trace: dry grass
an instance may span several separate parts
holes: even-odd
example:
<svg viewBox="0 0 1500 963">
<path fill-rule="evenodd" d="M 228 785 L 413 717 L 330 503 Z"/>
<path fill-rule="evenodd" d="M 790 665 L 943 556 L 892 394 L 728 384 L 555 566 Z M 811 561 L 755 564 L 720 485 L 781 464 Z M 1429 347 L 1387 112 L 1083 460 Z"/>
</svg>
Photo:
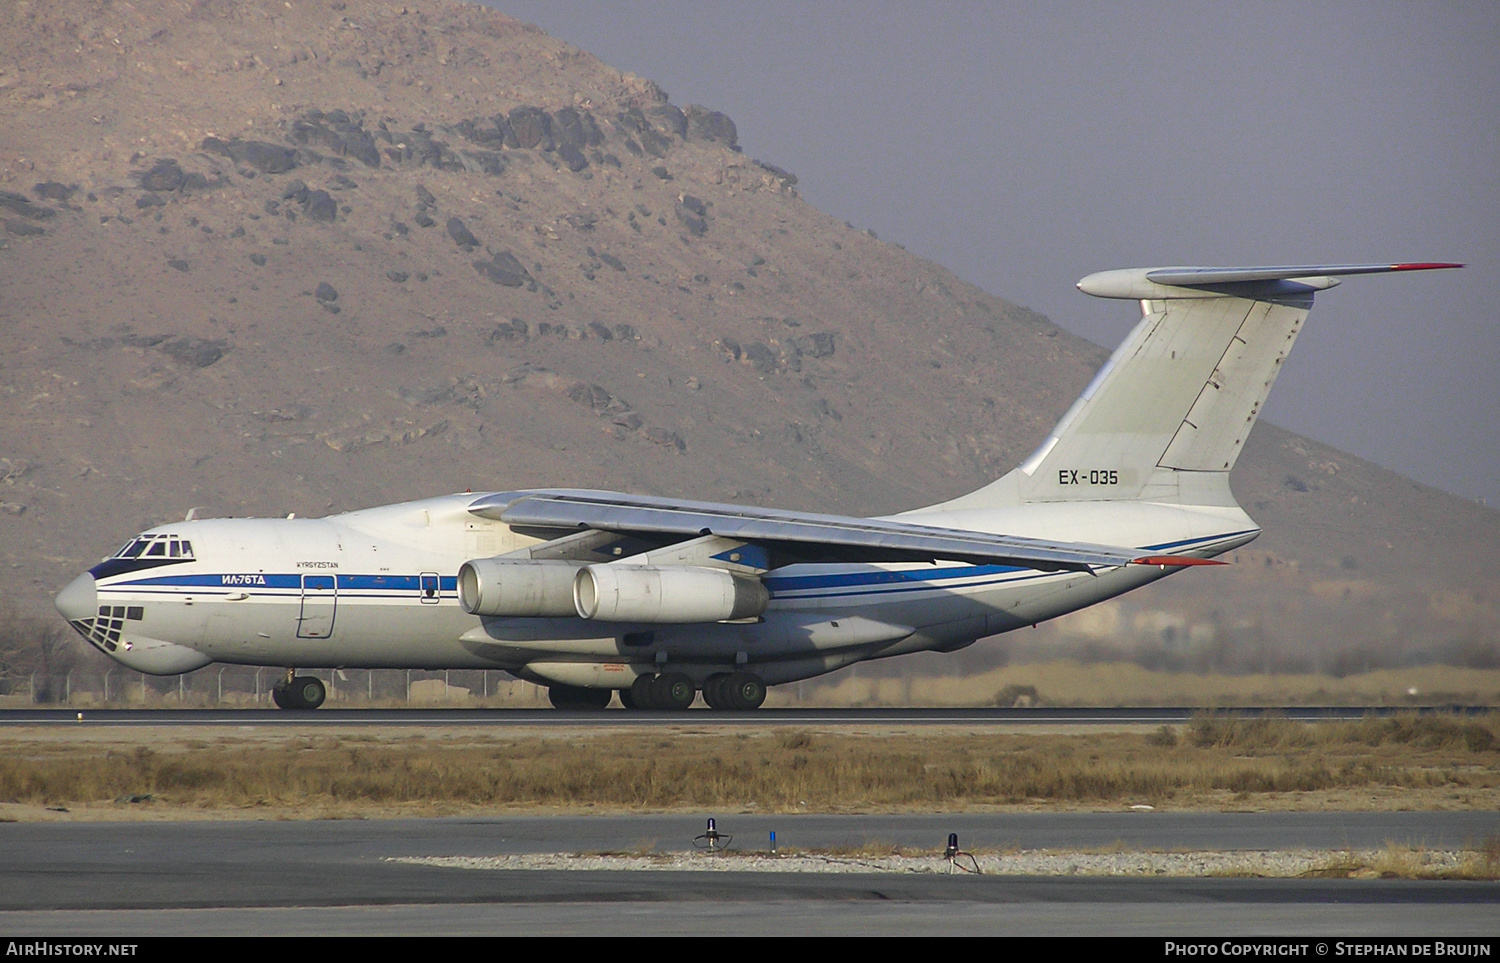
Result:
<svg viewBox="0 0 1500 963">
<path fill-rule="evenodd" d="M 773 705 L 877 706 L 882 705 L 964 706 L 1011 705 L 1023 698 L 1029 704 L 1064 706 L 1093 705 L 1208 706 L 1225 707 L 1259 705 L 1500 705 L 1500 671 L 1436 665 L 1381 670 L 1338 678 L 1322 674 L 1207 674 L 1154 671 L 1128 662 L 1083 662 L 1065 659 L 1052 662 L 1017 664 L 965 676 L 874 678 L 845 674 L 832 683 L 779 687 L 773 691 Z"/>
<path fill-rule="evenodd" d="M 730 735 L 680 729 L 666 734 L 603 730 L 561 735 L 497 736 L 483 730 L 412 733 L 218 736 L 155 733 L 152 746 L 125 742 L 139 737 L 98 730 L 89 738 L 10 732 L 0 739 L 0 803 L 21 807 L 86 807 L 116 819 L 127 812 L 213 810 L 297 816 L 452 812 L 494 809 L 750 810 L 787 812 L 1113 806 L 1143 804 L 1169 808 L 1285 808 L 1333 803 L 1343 808 L 1496 808 L 1500 800 L 1500 717 L 1465 718 L 1413 716 L 1311 725 L 1280 719 L 1198 719 L 1168 741 L 1161 731 L 1065 735 L 984 733 L 849 733 L 782 728 Z"/>
<path fill-rule="evenodd" d="M 1280 752 L 1317 746 L 1342 744 L 1367 747 L 1404 746 L 1435 750 L 1486 752 L 1496 747 L 1491 719 L 1468 719 L 1445 715 L 1406 714 L 1382 717 L 1369 717 L 1353 722 L 1324 723 L 1316 725 L 1297 723 L 1275 715 L 1241 718 L 1234 715 L 1202 715 L 1196 717 L 1188 728 L 1190 742 L 1201 748 L 1231 748 L 1246 752 Z"/>
<path fill-rule="evenodd" d="M 1307 875 L 1328 878 L 1372 878 L 1440 880 L 1500 880 L 1500 836 L 1491 836 L 1481 843 L 1458 855 L 1456 859 L 1448 858 L 1448 854 L 1430 852 L 1424 848 L 1392 843 L 1374 854 L 1341 853 Z"/>
</svg>

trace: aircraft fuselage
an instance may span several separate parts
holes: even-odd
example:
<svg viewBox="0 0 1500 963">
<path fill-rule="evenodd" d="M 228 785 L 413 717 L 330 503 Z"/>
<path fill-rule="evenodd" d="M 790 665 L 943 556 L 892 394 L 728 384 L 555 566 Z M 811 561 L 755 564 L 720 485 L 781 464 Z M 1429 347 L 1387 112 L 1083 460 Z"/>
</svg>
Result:
<svg viewBox="0 0 1500 963">
<path fill-rule="evenodd" d="M 771 600 L 762 618 L 737 622 L 679 624 L 606 622 L 579 618 L 488 618 L 467 614 L 459 604 L 456 573 L 465 561 L 504 554 L 541 542 L 467 510 L 484 495 L 460 494 L 317 519 L 203 519 L 162 526 L 137 537 L 149 545 L 133 558 L 108 558 L 66 589 L 58 604 L 91 643 L 127 667 L 161 675 L 190 671 L 213 662 L 273 666 L 508 670 L 534 681 L 609 688 L 627 686 L 636 674 L 669 666 L 696 678 L 736 667 L 752 667 L 769 685 L 810 677 L 856 661 L 926 650 L 952 651 L 980 638 L 1056 617 L 1148 583 L 1168 572 L 1153 566 L 1120 567 L 1091 574 L 960 563 L 790 565 L 763 575 Z M 1030 530 L 1210 557 L 1249 541 L 1259 532 L 1240 510 L 1142 506 L 1122 525 L 1119 511 L 1093 512 L 1088 504 L 923 514 L 922 524 L 1024 535 Z"/>
</svg>

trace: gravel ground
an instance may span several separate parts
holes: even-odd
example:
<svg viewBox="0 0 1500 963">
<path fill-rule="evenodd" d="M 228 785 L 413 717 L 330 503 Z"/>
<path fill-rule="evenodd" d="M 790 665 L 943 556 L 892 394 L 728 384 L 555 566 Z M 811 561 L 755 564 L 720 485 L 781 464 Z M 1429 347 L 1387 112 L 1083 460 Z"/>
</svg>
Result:
<svg viewBox="0 0 1500 963">
<path fill-rule="evenodd" d="M 854 856 L 725 852 L 717 853 L 634 855 L 540 854 L 493 857 L 392 857 L 395 862 L 478 870 L 592 870 L 722 871 L 804 873 L 942 873 L 977 870 L 987 875 L 1098 876 L 1164 876 L 1187 877 L 1224 876 L 1296 877 L 1338 866 L 1357 876 L 1381 876 L 1375 866 L 1388 855 L 1379 851 L 1296 850 L 1256 852 L 1125 853 L 1031 852 L 961 856 L 955 869 L 941 856 Z M 1475 855 L 1456 851 L 1426 851 L 1404 854 L 1407 867 L 1434 874 L 1457 871 Z"/>
</svg>

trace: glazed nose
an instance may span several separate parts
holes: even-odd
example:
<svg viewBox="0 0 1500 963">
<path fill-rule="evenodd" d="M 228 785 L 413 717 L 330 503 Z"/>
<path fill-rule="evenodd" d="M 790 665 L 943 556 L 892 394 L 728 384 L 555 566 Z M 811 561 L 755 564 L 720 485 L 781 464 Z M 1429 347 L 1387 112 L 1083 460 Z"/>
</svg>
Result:
<svg viewBox="0 0 1500 963">
<path fill-rule="evenodd" d="M 73 621 L 97 617 L 98 596 L 95 578 L 87 572 L 72 580 L 55 598 L 55 607 L 66 620 Z"/>
</svg>

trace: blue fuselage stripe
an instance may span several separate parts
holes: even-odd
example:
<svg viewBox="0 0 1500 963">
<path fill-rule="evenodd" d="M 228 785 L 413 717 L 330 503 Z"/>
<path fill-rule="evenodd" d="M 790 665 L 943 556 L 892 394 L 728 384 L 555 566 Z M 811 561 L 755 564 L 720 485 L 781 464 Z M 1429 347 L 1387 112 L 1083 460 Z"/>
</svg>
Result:
<svg viewBox="0 0 1500 963">
<path fill-rule="evenodd" d="M 1014 573 L 1030 573 L 1016 577 L 987 580 L 953 587 L 966 588 L 986 587 L 1004 582 L 1013 582 L 1049 577 L 1055 574 L 1017 566 L 991 565 L 899 570 L 886 570 L 806 576 L 768 576 L 763 580 L 775 597 L 787 597 L 787 593 L 823 589 L 847 589 L 860 588 L 866 591 L 825 592 L 815 595 L 797 595 L 797 599 L 844 597 L 861 594 L 889 594 L 945 588 L 930 583 Z M 1206 544 L 1251 533 L 1246 531 L 1198 537 L 1147 546 L 1142 551 L 1156 551 Z M 914 582 L 928 583 L 920 585 L 910 585 Z"/>
<path fill-rule="evenodd" d="M 881 571 L 803 576 L 771 576 L 764 579 L 765 584 L 774 593 L 811 589 L 862 586 L 870 587 L 915 582 L 930 582 L 964 578 L 973 578 L 1028 570 L 1013 566 L 979 565 L 971 566 L 908 570 Z"/>
<path fill-rule="evenodd" d="M 233 573 L 166 576 L 113 582 L 100 588 L 177 587 L 226 588 L 264 588 L 301 589 L 303 576 L 296 574 Z M 337 575 L 337 588 L 342 591 L 384 590 L 417 593 L 421 588 L 421 576 L 361 575 Z M 457 592 L 457 576 L 440 576 L 439 581 L 441 591 Z M 325 579 L 331 576 L 314 576 L 314 578 Z"/>
<path fill-rule="evenodd" d="M 1251 529 L 1228 533 L 1184 539 L 1176 541 L 1146 546 L 1144 550 L 1152 550 L 1157 551 L 1188 546 L 1196 544 L 1203 544 L 1230 539 L 1245 535 L 1258 533 L 1259 529 Z"/>
<path fill-rule="evenodd" d="M 1045 572 L 1021 566 L 1003 565 L 967 565 L 888 570 L 884 569 L 809 575 L 767 575 L 763 579 L 772 596 L 789 602 L 866 595 L 890 595 L 926 591 L 969 590 L 1071 574 Z M 248 590 L 260 597 L 300 598 L 304 576 L 300 573 L 256 573 L 174 574 L 100 584 L 100 590 L 120 590 L 163 595 L 179 594 L 186 589 Z M 423 575 L 337 574 L 337 593 L 351 599 L 419 599 L 423 590 Z M 1253 529 L 1147 545 L 1141 551 L 1162 551 L 1205 545 L 1255 533 Z M 442 575 L 438 579 L 440 597 L 453 599 L 457 592 L 457 576 Z"/>
</svg>

